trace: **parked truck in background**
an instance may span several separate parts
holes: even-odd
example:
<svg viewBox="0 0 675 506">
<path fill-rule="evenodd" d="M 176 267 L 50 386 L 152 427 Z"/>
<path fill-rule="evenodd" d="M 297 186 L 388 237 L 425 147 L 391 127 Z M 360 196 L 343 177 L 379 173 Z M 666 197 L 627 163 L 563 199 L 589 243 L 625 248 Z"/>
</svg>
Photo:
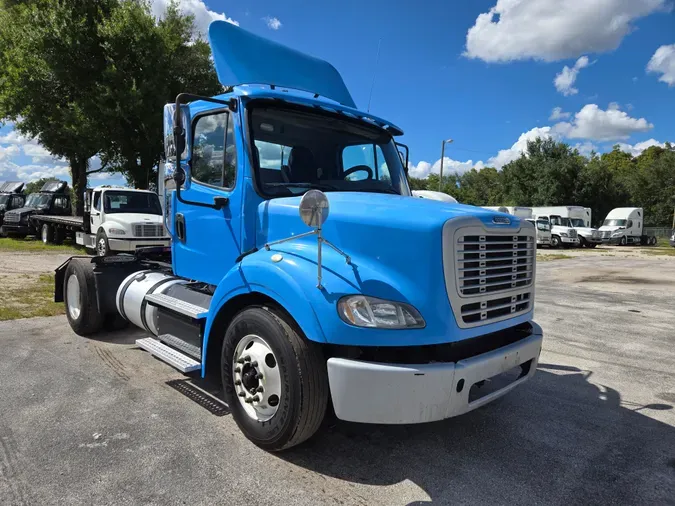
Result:
<svg viewBox="0 0 675 506">
<path fill-rule="evenodd" d="M 532 208 L 528 207 L 514 206 L 482 206 L 487 209 L 500 212 L 513 215 L 524 219 L 528 219 L 532 218 L 533 214 Z"/>
<path fill-rule="evenodd" d="M 525 220 L 476 207 L 412 197 L 395 138 L 404 132 L 390 122 L 357 109 L 339 73 L 328 63 L 284 47 L 222 21 L 210 24 L 209 37 L 218 78 L 228 91 L 213 98 L 182 94 L 165 107 L 165 216 L 172 239 L 170 260 L 153 249 L 140 249 L 133 255 L 70 259 L 55 271 L 55 299 L 64 302 L 70 327 L 80 335 L 95 335 L 111 319 L 122 317 L 151 334 L 136 344 L 183 372 L 212 373 L 221 379 L 224 397 L 239 428 L 254 443 L 267 450 L 283 450 L 303 442 L 318 430 L 330 401 L 338 419 L 372 424 L 404 424 L 428 422 L 460 415 L 492 401 L 531 378 L 537 367 L 543 333 L 533 319 L 536 248 L 534 226 Z"/>
<path fill-rule="evenodd" d="M 12 181 L 4 182 L 0 182 L 0 231 L 4 220 L 5 213 L 12 210 L 22 208 L 25 202 L 25 196 L 23 192 L 24 184 L 23 182 Z"/>
<path fill-rule="evenodd" d="M 634 208 L 627 207 L 623 208 L 616 208 L 609 212 L 602 225 L 600 231 L 603 243 L 623 245 L 643 245 L 652 246 L 657 244 L 657 237 L 644 234 L 644 213 L 642 208 Z"/>
<path fill-rule="evenodd" d="M 84 198 L 84 217 L 38 214 L 32 215 L 29 220 L 33 229 L 39 232 L 43 243 L 60 243 L 66 237 L 72 237 L 77 244 L 81 245 L 99 256 L 105 256 L 115 252 L 132 252 L 140 248 L 157 247 L 168 247 L 170 240 L 163 224 L 162 211 L 158 195 L 151 191 L 104 185 L 87 189 Z"/>
<path fill-rule="evenodd" d="M 28 235 L 37 235 L 38 231 L 35 227 L 35 223 L 30 219 L 33 215 L 48 214 L 46 215 L 70 216 L 71 212 L 71 202 L 66 181 L 50 181 L 45 183 L 39 192 L 33 193 L 26 198 L 23 206 L 5 213 L 2 229 L 5 234 L 17 237 L 25 237 Z"/>
<path fill-rule="evenodd" d="M 597 229 L 591 227 L 591 209 L 580 206 L 548 206 L 546 207 L 534 207 L 533 212 L 537 215 L 543 217 L 548 217 L 552 226 L 552 241 L 556 242 L 555 236 L 559 236 L 561 245 L 578 245 L 584 247 L 594 248 L 601 243 L 601 235 Z M 569 236 L 569 232 L 563 228 L 573 228 L 576 235 L 576 240 Z M 568 237 L 561 234 L 568 233 Z M 554 248 L 559 246 L 551 244 Z"/>
<path fill-rule="evenodd" d="M 537 219 L 531 218 L 526 221 L 531 222 L 536 228 L 536 236 L 537 246 L 551 246 L 551 227 L 549 221 L 542 219 Z"/>
</svg>

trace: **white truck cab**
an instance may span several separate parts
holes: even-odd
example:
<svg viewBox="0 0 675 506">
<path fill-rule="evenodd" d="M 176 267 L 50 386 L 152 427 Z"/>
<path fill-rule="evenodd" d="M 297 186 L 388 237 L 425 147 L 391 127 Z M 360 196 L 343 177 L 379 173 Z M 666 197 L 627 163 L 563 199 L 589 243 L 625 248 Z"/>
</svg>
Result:
<svg viewBox="0 0 675 506">
<path fill-rule="evenodd" d="M 547 207 L 538 207 L 532 208 L 535 214 L 542 217 L 546 216 L 551 217 L 552 232 L 553 236 L 559 235 L 561 245 L 578 246 L 593 248 L 601 243 L 601 235 L 598 230 L 591 227 L 591 209 L 580 206 L 549 206 Z M 570 228 L 574 229 L 574 237 L 566 230 L 560 227 Z M 553 248 L 559 246 L 552 244 Z M 565 233 L 569 236 L 561 235 Z M 552 240 L 556 243 L 556 238 Z"/>
<path fill-rule="evenodd" d="M 536 231 L 536 238 L 537 246 L 551 246 L 551 228 L 550 223 L 546 220 L 540 219 L 530 218 L 526 220 L 535 225 Z"/>
<path fill-rule="evenodd" d="M 170 240 L 164 228 L 162 211 L 157 194 L 150 191 L 104 185 L 87 190 L 85 202 L 84 230 L 76 232 L 76 243 L 95 250 L 99 256 L 105 256 L 113 252 L 132 252 L 144 247 L 169 246 Z"/>
<path fill-rule="evenodd" d="M 412 190 L 411 194 L 415 197 L 428 199 L 441 201 L 449 203 L 458 203 L 458 201 L 453 197 L 443 192 L 428 190 Z"/>
<path fill-rule="evenodd" d="M 644 214 L 642 208 L 616 208 L 609 212 L 607 216 L 599 230 L 600 231 L 603 243 L 608 243 L 622 245 L 632 244 L 655 245 L 657 241 L 655 236 L 643 235 L 644 221 Z"/>
</svg>

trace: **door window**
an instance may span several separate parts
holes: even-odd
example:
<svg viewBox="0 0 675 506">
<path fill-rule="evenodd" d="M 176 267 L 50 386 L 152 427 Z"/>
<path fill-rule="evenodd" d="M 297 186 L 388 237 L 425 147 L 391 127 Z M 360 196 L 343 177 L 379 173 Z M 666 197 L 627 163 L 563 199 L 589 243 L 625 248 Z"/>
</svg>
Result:
<svg viewBox="0 0 675 506">
<path fill-rule="evenodd" d="M 633 223 L 632 220 L 628 220 L 626 224 L 626 228 L 631 228 L 633 227 Z"/>
<path fill-rule="evenodd" d="M 191 173 L 193 179 L 199 182 L 226 188 L 233 188 L 235 183 L 236 167 L 236 151 L 234 131 L 234 125 L 228 112 L 220 112 L 213 114 L 205 115 L 198 118 L 194 127 Z"/>
<path fill-rule="evenodd" d="M 99 191 L 94 193 L 93 198 L 93 208 L 98 211 L 100 212 L 101 210 L 101 192 Z"/>
<path fill-rule="evenodd" d="M 12 209 L 21 208 L 24 204 L 24 197 L 22 196 L 16 195 L 12 197 L 12 200 L 10 205 L 10 209 Z"/>
</svg>

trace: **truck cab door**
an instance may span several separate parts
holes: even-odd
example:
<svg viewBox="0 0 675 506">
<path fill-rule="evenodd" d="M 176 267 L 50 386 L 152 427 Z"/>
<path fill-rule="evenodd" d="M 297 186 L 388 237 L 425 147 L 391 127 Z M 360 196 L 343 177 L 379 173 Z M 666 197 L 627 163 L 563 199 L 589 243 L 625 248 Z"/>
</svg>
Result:
<svg viewBox="0 0 675 506">
<path fill-rule="evenodd" d="M 7 208 L 7 210 L 16 209 L 22 208 L 24 206 L 25 202 L 25 196 L 23 195 L 13 195 L 11 199 Z"/>
<path fill-rule="evenodd" d="M 103 198 L 102 191 L 98 190 L 93 192 L 92 197 L 92 202 L 90 211 L 89 222 L 90 226 L 91 234 L 96 234 L 99 228 L 102 223 L 103 203 Z"/>
<path fill-rule="evenodd" d="M 226 108 L 206 111 L 195 115 L 192 121 L 192 144 L 186 182 L 180 196 L 187 202 L 181 202 L 174 198 L 172 204 L 174 208 L 172 226 L 174 233 L 172 244 L 172 257 L 174 274 L 212 284 L 218 284 L 233 266 L 241 252 L 242 218 L 241 213 L 245 182 L 241 160 L 237 155 L 242 144 L 239 114 Z M 190 204 L 189 201 L 212 205 L 215 198 L 226 204 L 219 209 Z"/>
</svg>

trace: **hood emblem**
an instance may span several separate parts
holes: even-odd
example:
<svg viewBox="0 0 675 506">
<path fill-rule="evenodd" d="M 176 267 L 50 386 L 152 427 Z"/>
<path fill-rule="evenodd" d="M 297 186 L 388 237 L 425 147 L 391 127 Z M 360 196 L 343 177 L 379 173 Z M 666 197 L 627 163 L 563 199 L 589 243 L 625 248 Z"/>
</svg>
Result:
<svg viewBox="0 0 675 506">
<path fill-rule="evenodd" d="M 511 221 L 508 217 L 502 216 L 495 216 L 492 218 L 492 222 L 496 224 L 501 224 L 508 225 L 512 222 Z"/>
</svg>

